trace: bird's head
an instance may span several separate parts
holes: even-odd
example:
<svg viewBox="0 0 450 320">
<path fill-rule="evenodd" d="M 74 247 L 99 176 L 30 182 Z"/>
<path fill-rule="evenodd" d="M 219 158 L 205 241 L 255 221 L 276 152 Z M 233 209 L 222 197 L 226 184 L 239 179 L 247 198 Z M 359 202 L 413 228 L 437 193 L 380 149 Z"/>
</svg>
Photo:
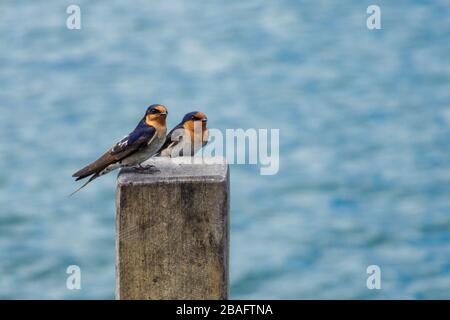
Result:
<svg viewBox="0 0 450 320">
<path fill-rule="evenodd" d="M 206 129 L 207 121 L 207 116 L 203 113 L 198 111 L 194 111 L 189 113 L 188 113 L 184 116 L 182 121 L 183 127 L 189 130 L 194 131 L 194 128 L 196 124 L 201 124 L 202 131 Z"/>
<path fill-rule="evenodd" d="M 153 126 L 156 124 L 161 125 L 165 125 L 168 112 L 166 107 L 163 105 L 159 104 L 149 105 L 145 114 L 145 121 L 147 125 L 149 125 Z"/>
</svg>

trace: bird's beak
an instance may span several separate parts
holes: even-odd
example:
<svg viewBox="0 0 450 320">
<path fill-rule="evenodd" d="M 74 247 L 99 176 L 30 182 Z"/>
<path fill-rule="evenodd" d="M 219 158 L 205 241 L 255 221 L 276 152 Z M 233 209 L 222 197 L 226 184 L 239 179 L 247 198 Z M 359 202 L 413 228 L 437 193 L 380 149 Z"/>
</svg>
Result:
<svg viewBox="0 0 450 320">
<path fill-rule="evenodd" d="M 206 123 L 207 122 L 207 118 L 202 119 L 201 121 Z"/>
<path fill-rule="evenodd" d="M 162 112 L 161 111 L 160 116 L 166 116 L 167 114 L 167 112 Z"/>
</svg>

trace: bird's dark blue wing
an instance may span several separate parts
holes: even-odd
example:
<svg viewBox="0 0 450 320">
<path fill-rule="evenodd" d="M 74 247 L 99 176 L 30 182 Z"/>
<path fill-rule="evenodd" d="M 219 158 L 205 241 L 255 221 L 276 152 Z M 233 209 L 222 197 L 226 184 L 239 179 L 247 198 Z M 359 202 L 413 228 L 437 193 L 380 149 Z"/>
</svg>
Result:
<svg viewBox="0 0 450 320">
<path fill-rule="evenodd" d="M 148 127 L 134 129 L 135 130 L 121 140 L 111 148 L 111 154 L 116 155 L 121 153 L 125 153 L 128 155 L 139 149 L 143 146 L 147 145 L 149 141 L 153 138 L 156 132 L 155 128 L 150 126 L 146 126 Z"/>
<path fill-rule="evenodd" d="M 100 158 L 73 174 L 78 180 L 82 179 L 90 175 L 100 172 L 111 164 L 118 162 L 143 148 L 147 146 L 150 141 L 156 136 L 156 128 L 149 126 L 141 127 L 137 127 L 134 131 L 114 145 L 113 147 L 103 154 Z"/>
</svg>

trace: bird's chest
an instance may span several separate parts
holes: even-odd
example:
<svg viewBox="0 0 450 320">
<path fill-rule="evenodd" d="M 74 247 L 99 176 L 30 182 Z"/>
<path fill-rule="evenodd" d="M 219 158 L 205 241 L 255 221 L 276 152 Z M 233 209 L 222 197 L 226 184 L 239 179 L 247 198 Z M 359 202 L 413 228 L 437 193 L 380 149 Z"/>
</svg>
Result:
<svg viewBox="0 0 450 320">
<path fill-rule="evenodd" d="M 166 133 L 166 129 L 165 127 L 163 128 L 157 128 L 155 137 L 149 141 L 145 149 L 145 153 L 148 154 L 153 155 L 158 152 L 160 148 L 161 148 L 165 141 Z"/>
</svg>

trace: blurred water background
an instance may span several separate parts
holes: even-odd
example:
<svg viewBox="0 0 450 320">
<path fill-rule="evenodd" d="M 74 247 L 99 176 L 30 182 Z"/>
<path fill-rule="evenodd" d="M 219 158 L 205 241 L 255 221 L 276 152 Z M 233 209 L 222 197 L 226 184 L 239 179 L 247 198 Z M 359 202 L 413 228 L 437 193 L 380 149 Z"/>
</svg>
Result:
<svg viewBox="0 0 450 320">
<path fill-rule="evenodd" d="M 314 298 L 411 299 L 450 298 L 450 3 L 446 1 L 317 1 L 253 1 L 76 1 L 81 8 L 82 30 L 66 29 L 66 8 L 72 1 L 20 1 L 4 0 L 0 4 L 0 298 L 22 299 L 110 299 L 114 298 L 115 174 L 106 175 L 72 198 L 66 196 L 76 188 L 70 174 L 95 158 L 119 138 L 131 131 L 150 103 L 163 103 L 170 108 L 169 125 L 174 126 L 186 111 L 198 109 L 208 114 L 210 128 L 280 128 L 281 171 L 275 176 L 260 176 L 258 166 L 236 165 L 231 168 L 232 215 L 231 228 L 231 298 L 309 299 Z M 82 267 L 82 291 L 66 290 L 66 267 L 74 263 Z M 372 3 L 381 6 L 382 30 L 371 31 L 366 28 L 366 7 Z M 382 290 L 366 289 L 366 268 L 374 263 L 382 269 Z"/>
</svg>

